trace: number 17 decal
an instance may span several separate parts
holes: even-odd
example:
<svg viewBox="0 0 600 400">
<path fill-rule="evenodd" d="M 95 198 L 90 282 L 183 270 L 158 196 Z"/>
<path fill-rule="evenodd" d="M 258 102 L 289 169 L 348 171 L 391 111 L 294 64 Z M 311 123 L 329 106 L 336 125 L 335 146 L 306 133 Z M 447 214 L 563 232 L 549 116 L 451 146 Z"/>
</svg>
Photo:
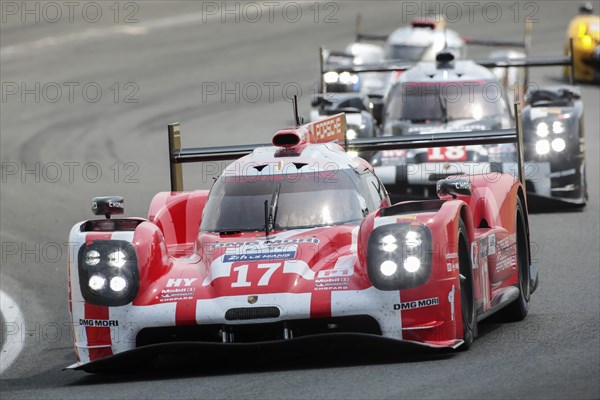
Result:
<svg viewBox="0 0 600 400">
<path fill-rule="evenodd" d="M 257 286 L 268 286 L 270 280 L 275 271 L 281 267 L 281 263 L 266 263 L 262 264 L 258 264 L 257 268 L 266 270 L 263 274 L 258 282 Z M 233 272 L 237 272 L 237 280 L 231 284 L 232 287 L 247 287 L 252 286 L 252 283 L 248 281 L 247 277 L 249 265 L 245 264 L 233 268 Z"/>
<path fill-rule="evenodd" d="M 225 263 L 220 260 L 216 260 L 209 266 L 209 273 L 203 281 L 202 286 L 206 286 L 211 285 L 214 280 L 221 278 L 230 278 L 235 281 L 230 282 L 232 287 L 268 286 L 274 273 L 280 270 L 282 274 L 294 274 L 299 276 L 306 280 L 314 280 L 315 273 L 303 260 L 287 260 L 283 262 L 269 263 L 260 263 L 256 265 L 260 277 L 257 282 L 249 280 L 248 276 L 250 267 L 255 268 L 253 264 L 243 264 L 232 267 L 232 263 Z"/>
</svg>

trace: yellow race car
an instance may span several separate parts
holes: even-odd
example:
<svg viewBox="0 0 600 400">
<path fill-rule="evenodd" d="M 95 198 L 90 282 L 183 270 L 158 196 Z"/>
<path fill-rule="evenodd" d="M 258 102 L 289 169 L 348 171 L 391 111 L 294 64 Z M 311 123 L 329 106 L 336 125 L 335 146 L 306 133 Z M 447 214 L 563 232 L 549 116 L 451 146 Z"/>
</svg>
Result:
<svg viewBox="0 0 600 400">
<path fill-rule="evenodd" d="M 566 56 L 570 54 L 570 39 L 573 39 L 574 67 L 574 78 L 578 81 L 596 81 L 600 80 L 600 16 L 593 14 L 591 3 L 585 3 L 579 8 L 580 14 L 571 20 L 566 34 L 565 51 Z M 570 67 L 566 67 L 564 72 L 567 79 L 570 75 Z"/>
</svg>

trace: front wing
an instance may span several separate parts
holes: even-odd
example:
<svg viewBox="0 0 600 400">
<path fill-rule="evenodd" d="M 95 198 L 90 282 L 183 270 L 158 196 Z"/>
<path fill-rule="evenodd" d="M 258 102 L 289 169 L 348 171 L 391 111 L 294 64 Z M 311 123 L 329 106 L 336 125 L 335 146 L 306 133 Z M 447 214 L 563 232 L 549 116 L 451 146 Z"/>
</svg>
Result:
<svg viewBox="0 0 600 400">
<path fill-rule="evenodd" d="M 256 343 L 220 343 L 198 342 L 175 342 L 150 345 L 129 350 L 112 356 L 87 363 L 78 362 L 65 369 L 82 370 L 89 372 L 97 372 L 121 370 L 139 371 L 141 365 L 150 366 L 147 362 L 162 356 L 181 357 L 185 363 L 198 365 L 197 360 L 201 359 L 204 366 L 217 362 L 226 365 L 231 361 L 237 364 L 241 360 L 255 360 L 267 357 L 272 360 L 278 356 L 288 359 L 305 356 L 325 357 L 329 359 L 333 356 L 338 360 L 346 356 L 357 356 L 364 355 L 385 357 L 410 354 L 427 350 L 427 355 L 438 354 L 447 354 L 449 350 L 459 347 L 464 341 L 458 339 L 450 346 L 442 346 L 406 340 L 398 340 L 371 334 L 349 333 L 330 333 L 297 338 Z"/>
</svg>

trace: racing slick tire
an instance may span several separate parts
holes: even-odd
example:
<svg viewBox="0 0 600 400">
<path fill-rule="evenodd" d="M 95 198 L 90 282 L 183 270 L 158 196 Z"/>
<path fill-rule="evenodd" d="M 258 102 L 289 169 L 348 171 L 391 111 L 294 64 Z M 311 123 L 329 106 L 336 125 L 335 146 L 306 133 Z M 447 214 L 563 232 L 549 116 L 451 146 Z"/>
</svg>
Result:
<svg viewBox="0 0 600 400">
<path fill-rule="evenodd" d="M 520 198 L 517 198 L 516 213 L 516 233 L 518 281 L 519 297 L 511 303 L 501 312 L 501 316 L 508 321 L 521 321 L 528 315 L 530 297 L 531 283 L 529 271 L 529 246 L 525 219 Z"/>
<path fill-rule="evenodd" d="M 465 350 L 469 349 L 477 334 L 477 322 L 475 308 L 475 301 L 471 262 L 469 250 L 467 230 L 464 223 L 461 218 L 459 223 L 458 238 L 459 271 L 460 275 L 460 291 L 463 333 L 463 345 L 459 347 L 459 350 Z"/>
</svg>

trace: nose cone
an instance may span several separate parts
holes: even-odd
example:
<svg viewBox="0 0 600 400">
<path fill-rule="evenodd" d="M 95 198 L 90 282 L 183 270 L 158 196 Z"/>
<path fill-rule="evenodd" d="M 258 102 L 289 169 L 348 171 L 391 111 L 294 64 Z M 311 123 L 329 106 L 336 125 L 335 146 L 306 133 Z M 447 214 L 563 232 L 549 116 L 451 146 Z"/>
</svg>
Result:
<svg viewBox="0 0 600 400">
<path fill-rule="evenodd" d="M 202 288 L 216 296 L 224 296 L 281 292 L 292 293 L 313 292 L 317 284 L 321 283 L 320 279 L 341 276 L 348 278 L 354 274 L 355 250 L 353 231 L 358 231 L 356 226 L 341 226 L 297 231 L 293 235 L 291 231 L 277 233 L 267 239 L 263 237 L 238 237 L 234 239 L 218 240 L 218 235 L 206 234 L 201 238 L 203 252 L 202 259 L 205 264 L 206 275 L 202 279 Z M 328 270 L 345 268 L 344 272 Z"/>
</svg>

